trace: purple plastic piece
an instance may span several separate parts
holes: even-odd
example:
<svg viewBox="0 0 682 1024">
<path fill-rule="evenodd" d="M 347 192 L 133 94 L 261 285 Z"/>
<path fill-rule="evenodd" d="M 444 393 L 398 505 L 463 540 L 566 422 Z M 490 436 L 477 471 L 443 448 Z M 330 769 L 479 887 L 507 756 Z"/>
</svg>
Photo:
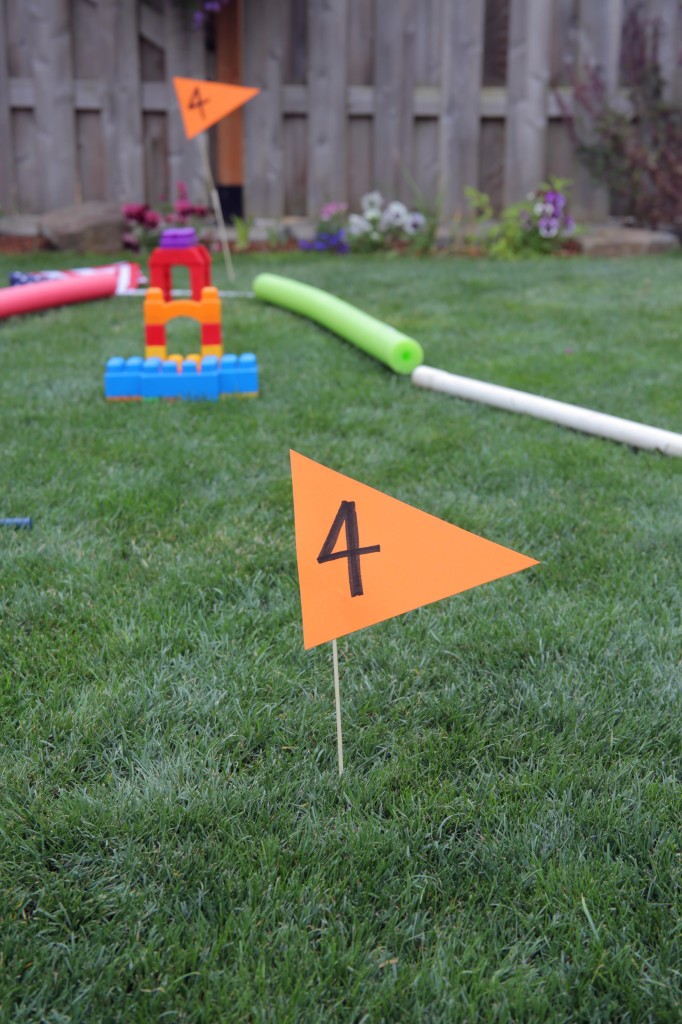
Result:
<svg viewBox="0 0 682 1024">
<path fill-rule="evenodd" d="M 160 247 L 165 249 L 170 248 L 177 248 L 175 249 L 188 248 L 197 245 L 198 241 L 195 229 L 191 227 L 165 229 L 161 234 L 160 241 Z"/>
</svg>

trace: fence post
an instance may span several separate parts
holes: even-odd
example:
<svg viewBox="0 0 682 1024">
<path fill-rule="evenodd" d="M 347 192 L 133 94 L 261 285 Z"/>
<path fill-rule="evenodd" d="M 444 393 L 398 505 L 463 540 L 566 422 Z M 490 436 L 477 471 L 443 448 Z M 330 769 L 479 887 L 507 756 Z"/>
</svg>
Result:
<svg viewBox="0 0 682 1024">
<path fill-rule="evenodd" d="M 71 204 L 80 199 L 81 191 L 77 172 L 73 67 L 71 45 L 70 0 L 28 0 L 32 35 L 32 62 L 35 93 L 35 134 L 37 167 L 41 168 L 42 207 L 47 210 Z M 55 147 L 58 143 L 59 159 L 55 159 Z"/>
<path fill-rule="evenodd" d="M 623 0 L 600 0 L 599 4 L 591 0 L 580 0 L 579 18 L 578 72 L 585 66 L 598 66 L 603 74 L 607 92 L 610 96 L 614 95 L 618 87 L 621 27 L 623 18 Z M 574 194 L 574 206 L 577 216 L 593 220 L 605 220 L 609 213 L 609 196 L 607 187 L 596 184 L 586 168 L 578 166 Z M 575 115 L 578 119 L 580 115 L 576 109 Z"/>
<path fill-rule="evenodd" d="M 409 201 L 411 197 L 409 182 L 409 168 L 412 161 L 412 138 L 414 114 L 414 14 L 411 0 L 375 0 L 375 60 L 373 142 L 375 186 L 390 199 L 401 198 Z"/>
<path fill-rule="evenodd" d="M 109 200 L 122 201 L 141 201 L 144 197 L 144 156 L 142 126 L 142 102 L 137 11 L 137 4 L 121 4 L 118 0 L 100 0 L 101 21 L 99 27 L 99 40 L 103 71 L 99 89 L 106 168 L 106 195 Z"/>
<path fill-rule="evenodd" d="M 6 7 L 5 0 L 0 0 L 0 206 L 6 212 L 13 209 L 15 205 L 14 147 L 12 141 L 12 135 L 11 112 L 9 104 L 9 91 L 8 56 L 6 30 Z"/>
<path fill-rule="evenodd" d="M 546 177 L 547 112 L 552 12 L 552 4 L 546 0 L 512 0 L 507 65 L 507 112 L 505 138 L 504 191 L 505 205 L 518 201 Z"/>
<path fill-rule="evenodd" d="M 272 3 L 267 0 L 249 0 L 244 5 L 244 78 L 247 85 L 260 87 L 262 93 L 244 107 L 245 139 L 245 169 L 244 194 L 246 213 L 276 217 L 284 213 L 282 102 L 282 84 L 283 27 L 284 5 L 282 0 Z"/>
<path fill-rule="evenodd" d="M 172 80 L 173 76 L 205 78 L 205 73 L 203 33 L 192 28 L 186 9 L 179 8 L 175 3 L 165 2 L 165 29 L 167 96 L 166 117 L 168 148 L 169 183 L 171 194 L 167 199 L 175 200 L 178 181 L 185 181 L 190 197 L 206 201 L 206 190 L 200 146 L 205 140 L 186 138 Z"/>
<path fill-rule="evenodd" d="M 307 211 L 309 216 L 316 217 L 325 201 L 345 199 L 347 188 L 347 32 L 348 10 L 346 0 L 317 0 L 309 5 L 308 114 L 308 146 Z"/>
<path fill-rule="evenodd" d="M 677 0 L 650 0 L 651 6 L 650 14 L 659 21 L 661 30 L 659 38 L 661 71 L 665 80 L 665 90 L 664 95 L 667 101 L 679 103 L 682 99 L 682 75 L 680 63 L 680 34 L 682 30 L 682 11 Z"/>
<path fill-rule="evenodd" d="M 478 169 L 479 165 L 480 101 L 482 75 L 484 4 L 476 0 L 446 0 L 443 7 L 442 46 L 442 76 L 440 98 L 438 161 L 439 166 L 438 195 L 442 210 L 441 218 L 447 223 L 464 212 L 464 186 L 477 187 L 479 182 Z"/>
</svg>

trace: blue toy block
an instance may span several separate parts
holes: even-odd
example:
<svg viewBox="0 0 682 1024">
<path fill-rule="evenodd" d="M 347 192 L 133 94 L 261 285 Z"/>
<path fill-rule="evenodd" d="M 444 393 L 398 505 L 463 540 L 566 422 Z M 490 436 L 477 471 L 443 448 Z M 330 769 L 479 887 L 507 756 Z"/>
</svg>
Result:
<svg viewBox="0 0 682 1024">
<path fill-rule="evenodd" d="M 140 373 L 143 362 L 142 357 L 131 357 L 126 360 L 120 357 L 112 357 L 107 363 L 104 378 L 104 388 L 105 398 L 111 400 L 136 399 L 140 398 Z"/>
<path fill-rule="evenodd" d="M 237 370 L 237 392 L 240 394 L 257 394 L 259 388 L 257 359 L 254 353 L 243 353 L 239 358 Z"/>
<path fill-rule="evenodd" d="M 200 376 L 202 381 L 203 398 L 213 401 L 217 401 L 219 396 L 220 382 L 220 361 L 218 357 L 210 355 L 204 357 L 202 360 Z"/>
<path fill-rule="evenodd" d="M 159 384 L 161 397 L 165 399 L 179 399 L 181 396 L 181 375 L 177 363 L 173 360 L 165 360 L 162 364 Z"/>
<path fill-rule="evenodd" d="M 140 394 L 143 399 L 158 399 L 161 395 L 161 390 L 162 378 L 161 369 L 163 361 L 160 357 L 151 357 L 144 360 L 140 377 Z"/>
<path fill-rule="evenodd" d="M 219 388 L 221 397 L 227 395 L 236 393 L 237 389 L 237 367 L 238 363 L 237 356 L 233 354 L 224 354 L 221 360 L 220 367 L 220 384 Z"/>
<path fill-rule="evenodd" d="M 199 368 L 193 359 L 184 359 L 180 369 L 175 361 L 152 357 L 144 360 L 140 357 L 132 357 L 126 360 L 120 357 L 113 357 L 108 360 L 104 376 L 105 397 L 110 400 L 140 399 L 149 400 L 162 398 L 216 401 L 222 395 L 254 394 L 258 392 L 258 367 L 256 357 L 251 353 L 246 353 L 239 357 L 229 354 L 220 358 L 210 355 L 203 358 Z"/>
<path fill-rule="evenodd" d="M 202 396 L 201 392 L 202 384 L 198 368 L 194 360 L 190 360 L 184 359 L 181 372 L 180 397 L 185 400 L 200 399 Z"/>
</svg>

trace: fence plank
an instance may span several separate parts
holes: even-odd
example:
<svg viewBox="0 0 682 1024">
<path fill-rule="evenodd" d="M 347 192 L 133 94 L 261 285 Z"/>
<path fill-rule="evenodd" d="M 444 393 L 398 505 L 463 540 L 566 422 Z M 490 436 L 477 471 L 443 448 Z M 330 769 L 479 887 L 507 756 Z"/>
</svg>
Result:
<svg viewBox="0 0 682 1024">
<path fill-rule="evenodd" d="M 285 117 L 283 124 L 285 193 L 284 198 L 286 212 L 291 215 L 298 216 L 306 215 L 307 209 L 307 186 L 308 123 L 306 117 Z"/>
<path fill-rule="evenodd" d="M 660 25 L 659 49 L 659 56 L 661 69 L 665 82 L 665 98 L 670 101 L 679 103 L 682 99 L 682 71 L 680 65 L 680 37 L 682 30 L 682 13 L 679 0 L 650 0 L 650 9 L 647 13 L 658 20 Z"/>
<path fill-rule="evenodd" d="M 577 0 L 552 0 L 553 16 L 550 69 L 550 75 L 553 86 L 563 86 L 572 85 L 576 69 L 578 30 L 578 21 Z"/>
<path fill-rule="evenodd" d="M 479 151 L 480 109 L 483 49 L 484 5 L 476 0 L 452 0 L 444 5 L 441 39 L 443 47 L 439 136 L 439 198 L 442 206 L 443 218 L 447 221 L 464 211 L 464 186 L 477 186 L 479 181 Z"/>
<path fill-rule="evenodd" d="M 168 99 L 167 134 L 170 194 L 167 199 L 172 200 L 176 199 L 178 183 L 184 181 L 191 199 L 207 202 L 207 193 L 200 146 L 208 143 L 203 135 L 191 140 L 186 139 L 172 81 L 173 76 L 196 78 L 205 78 L 205 59 L 203 33 L 192 28 L 187 9 L 167 0 L 165 7 L 166 78 Z"/>
<path fill-rule="evenodd" d="M 23 212 L 44 212 L 42 191 L 40 177 L 36 172 L 35 151 L 35 120 L 33 111 L 20 109 L 13 112 L 13 135 L 16 176 L 16 192 L 18 209 Z"/>
<path fill-rule="evenodd" d="M 117 0 L 99 0 L 102 72 L 99 82 L 104 150 L 107 173 L 107 197 L 120 202 L 142 201 L 144 195 L 144 153 L 142 133 L 142 99 L 140 53 L 136 4 L 121 3 Z"/>
<path fill-rule="evenodd" d="M 87 111 L 78 111 L 76 115 L 76 125 L 78 176 L 81 188 L 80 198 L 84 201 L 104 199 L 107 195 L 107 170 L 102 135 L 102 119 L 99 112 Z"/>
<path fill-rule="evenodd" d="M 407 0 L 376 0 L 374 118 L 373 140 L 375 185 L 388 198 L 410 199 L 409 168 L 412 162 L 415 28 L 414 23 L 414 5 Z"/>
<path fill-rule="evenodd" d="M 144 162 L 145 186 L 144 191 L 145 201 L 154 207 L 159 205 L 167 200 L 170 193 L 168 149 L 167 142 L 167 118 L 165 114 L 151 112 L 143 114 L 143 132 L 145 157 Z"/>
<path fill-rule="evenodd" d="M 346 46 L 347 8 L 346 0 L 317 0 L 309 6 L 308 103 L 308 150 L 307 211 L 309 216 L 316 216 L 324 202 L 343 199 L 345 195 L 347 158 L 346 67 Z"/>
<path fill-rule="evenodd" d="M 246 212 L 264 216 L 281 216 L 284 212 L 283 150 L 282 135 L 282 73 L 284 8 L 282 3 L 271 4 L 266 0 L 250 0 L 244 6 L 244 32 L 243 47 L 246 84 L 260 87 L 261 94 L 244 108 L 245 133 L 245 170 L 244 193 Z"/>
<path fill-rule="evenodd" d="M 618 88 L 621 29 L 623 17 L 623 0 L 602 0 L 597 5 L 591 0 L 580 0 L 579 12 L 578 67 L 598 66 L 603 74 L 607 92 L 613 96 Z M 609 197 L 607 188 L 596 184 L 585 167 L 579 166 L 576 172 L 576 180 L 574 192 L 574 210 L 579 217 L 594 220 L 604 220 L 609 214 Z"/>
<path fill-rule="evenodd" d="M 504 186 L 505 204 L 516 202 L 543 180 L 546 172 L 547 112 L 552 18 L 552 7 L 546 0 L 512 0 L 507 65 L 507 113 L 505 139 L 505 157 Z"/>
<path fill-rule="evenodd" d="M 12 137 L 11 111 L 9 104 L 9 86 L 6 7 L 5 0 L 0 0 L 0 206 L 6 211 L 13 210 L 16 204 L 14 162 L 14 147 Z"/>
<path fill-rule="evenodd" d="M 348 18 L 347 39 L 348 43 L 347 62 L 347 77 L 350 84 L 360 86 L 371 86 L 374 81 L 374 50 L 375 0 L 347 0 L 348 6 Z"/>
<path fill-rule="evenodd" d="M 414 63 L 414 80 L 417 86 L 438 86 L 441 80 L 442 46 L 440 32 L 443 21 L 443 3 L 450 0 L 421 0 L 415 7 L 415 40 Z"/>
<path fill-rule="evenodd" d="M 47 210 L 71 204 L 79 198 L 80 190 L 77 174 L 73 74 L 71 44 L 70 0 L 51 0 L 47 4 L 40 0 L 27 0 L 31 16 L 33 78 L 35 83 L 35 135 L 37 166 L 39 171 L 49 167 L 49 173 L 40 173 L 43 209 Z M 59 160 L 54 159 L 55 139 L 59 146 Z"/>
</svg>

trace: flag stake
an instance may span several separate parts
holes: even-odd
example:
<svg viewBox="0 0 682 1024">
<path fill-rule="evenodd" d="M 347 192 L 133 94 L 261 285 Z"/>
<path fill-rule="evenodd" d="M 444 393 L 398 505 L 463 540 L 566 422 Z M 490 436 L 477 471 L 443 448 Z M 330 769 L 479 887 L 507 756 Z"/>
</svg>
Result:
<svg viewBox="0 0 682 1024">
<path fill-rule="evenodd" d="M 341 709 L 339 679 L 338 658 L 337 643 L 335 638 L 332 641 L 333 665 L 335 694 L 336 714 L 337 740 L 339 775 L 342 775 L 344 771 L 341 717 Z"/>
<path fill-rule="evenodd" d="M 208 149 L 208 142 L 207 133 L 203 133 L 200 139 L 200 146 L 203 158 L 207 188 L 209 192 L 218 227 L 218 231 L 228 280 L 234 282 L 235 277 L 221 205 L 211 170 Z"/>
</svg>

